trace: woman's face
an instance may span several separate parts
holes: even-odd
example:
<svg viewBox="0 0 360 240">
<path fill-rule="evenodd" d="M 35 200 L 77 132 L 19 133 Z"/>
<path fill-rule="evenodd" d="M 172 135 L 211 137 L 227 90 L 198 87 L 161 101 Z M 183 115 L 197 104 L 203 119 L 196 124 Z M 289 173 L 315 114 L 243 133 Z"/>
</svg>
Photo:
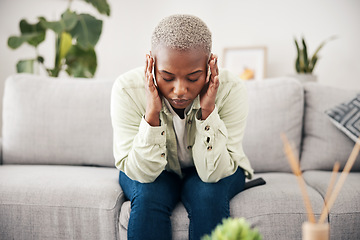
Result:
<svg viewBox="0 0 360 240">
<path fill-rule="evenodd" d="M 202 50 L 192 49 L 185 51 L 181 51 L 165 47 L 159 47 L 153 52 L 155 60 L 155 76 L 160 93 L 164 96 L 175 109 L 183 109 L 190 105 L 192 102 L 198 95 L 206 84 L 207 74 L 207 69 L 209 58 Z"/>
</svg>

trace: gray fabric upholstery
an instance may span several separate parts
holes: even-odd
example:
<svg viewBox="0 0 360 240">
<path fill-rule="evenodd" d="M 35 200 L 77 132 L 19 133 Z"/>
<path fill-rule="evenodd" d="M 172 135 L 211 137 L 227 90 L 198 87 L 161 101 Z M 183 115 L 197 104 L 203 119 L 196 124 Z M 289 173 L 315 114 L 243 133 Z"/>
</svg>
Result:
<svg viewBox="0 0 360 240">
<path fill-rule="evenodd" d="M 331 171 L 335 162 L 338 160 L 343 168 L 351 152 L 354 145 L 353 141 L 330 122 L 331 121 L 324 111 L 335 106 L 354 97 L 358 91 L 352 90 L 345 90 L 333 87 L 313 83 L 309 83 L 304 86 L 305 90 L 305 108 L 304 133 L 303 144 L 301 154 L 301 166 L 303 170 L 327 170 Z M 360 171 L 360 155 L 352 168 L 353 171 Z"/>
<path fill-rule="evenodd" d="M 301 227 L 303 222 L 307 221 L 307 216 L 301 192 L 295 176 L 289 173 L 263 173 L 255 176 L 255 178 L 260 176 L 265 179 L 266 185 L 261 186 L 249 189 L 235 196 L 231 203 L 231 213 L 233 216 L 244 217 L 254 226 L 258 228 L 264 239 L 301 239 Z M 311 187 L 307 187 L 307 189 L 314 213 L 316 218 L 320 215 L 323 202 L 321 195 Z"/>
<path fill-rule="evenodd" d="M 113 168 L 103 168 L 71 166 L 2 165 L 0 169 L 0 239 L 107 239 L 118 239 L 118 230 L 114 222 L 117 222 L 121 204 L 124 200 L 123 193 L 118 183 L 118 171 Z"/>
<path fill-rule="evenodd" d="M 293 143 L 298 153 L 300 149 L 303 114 L 303 105 L 304 105 L 302 85 L 296 80 L 289 78 L 278 78 L 276 79 L 267 79 L 263 81 L 250 81 L 245 83 L 248 89 L 249 103 L 249 113 L 243 143 L 243 148 L 249 159 L 255 172 L 270 172 L 268 171 L 292 172 L 284 155 L 282 142 L 280 136 L 281 133 L 285 133 L 291 143 Z"/>
<path fill-rule="evenodd" d="M 3 105 L 3 138 L 0 147 L 3 157 L 0 166 L 0 239 L 126 239 L 127 229 L 130 212 L 130 202 L 126 202 L 118 182 L 118 170 L 114 168 L 114 162 L 112 152 L 112 133 L 109 108 L 112 81 L 76 79 L 55 79 L 32 75 L 21 74 L 10 77 L 6 82 Z M 357 92 L 314 84 L 301 85 L 295 80 L 287 78 L 279 78 L 260 81 L 247 82 L 250 108 L 248 122 L 244 138 L 244 149 L 256 172 L 255 177 L 263 177 L 268 184 L 249 189 L 235 196 L 230 205 L 232 217 L 245 217 L 253 226 L 258 228 L 264 239 L 301 239 L 301 225 L 307 218 L 303 200 L 295 177 L 292 173 L 284 154 L 280 135 L 283 131 L 301 154 L 301 163 L 308 186 L 308 190 L 314 212 L 318 218 L 323 205 L 323 198 L 334 162 L 339 161 L 344 165 L 353 147 L 353 142 L 330 122 L 324 111 L 351 98 Z M 330 214 L 331 233 L 332 239 L 360 239 L 360 231 L 358 227 L 360 223 L 360 172 L 352 172 L 349 177 Z M 171 216 L 174 239 L 188 239 L 189 216 L 180 202 Z M 360 171 L 360 162 L 358 158 L 352 170 Z M 310 170 L 328 170 L 323 172 Z"/>
<path fill-rule="evenodd" d="M 8 78 L 5 85 L 6 90 L 4 94 L 3 107 L 3 164 L 62 164 L 85 165 L 114 166 L 112 151 L 112 131 L 109 106 L 112 81 L 108 81 L 77 79 L 58 79 L 33 75 L 20 74 Z"/>
<path fill-rule="evenodd" d="M 360 172 L 354 172 L 349 174 L 333 206 L 330 210 L 329 218 L 330 226 L 330 239 L 360 239 L 359 222 L 360 224 L 360 203 L 359 205 L 360 197 Z M 324 197 L 326 193 L 331 176 L 331 172 L 327 171 L 308 171 L 303 174 L 307 184 L 311 186 L 319 192 Z"/>
</svg>

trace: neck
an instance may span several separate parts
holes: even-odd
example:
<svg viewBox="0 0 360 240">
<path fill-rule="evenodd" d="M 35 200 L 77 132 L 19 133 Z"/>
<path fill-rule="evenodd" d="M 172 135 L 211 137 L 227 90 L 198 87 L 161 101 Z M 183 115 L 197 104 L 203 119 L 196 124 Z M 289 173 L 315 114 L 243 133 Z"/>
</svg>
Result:
<svg viewBox="0 0 360 240">
<path fill-rule="evenodd" d="M 177 109 L 173 107 L 172 107 L 176 114 L 182 119 L 186 118 L 185 117 L 185 109 Z"/>
</svg>

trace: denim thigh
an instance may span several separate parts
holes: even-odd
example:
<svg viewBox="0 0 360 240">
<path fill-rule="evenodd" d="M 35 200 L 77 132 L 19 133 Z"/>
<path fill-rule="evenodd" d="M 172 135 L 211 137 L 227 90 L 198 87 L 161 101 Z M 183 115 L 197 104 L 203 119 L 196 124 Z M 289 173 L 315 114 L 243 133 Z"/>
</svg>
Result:
<svg viewBox="0 0 360 240">
<path fill-rule="evenodd" d="M 185 174 L 182 187 L 181 200 L 188 212 L 190 221 L 189 232 L 189 239 L 200 239 L 205 234 L 209 234 L 215 228 L 217 224 L 221 223 L 222 219 L 226 218 L 230 216 L 230 211 L 229 202 L 233 197 L 244 189 L 245 181 L 245 175 L 243 169 L 239 168 L 233 175 L 226 177 L 215 183 L 207 183 L 202 181 L 198 175 L 195 168 L 184 170 Z"/>
<path fill-rule="evenodd" d="M 120 171 L 119 182 L 124 192 L 126 198 L 128 198 L 131 202 L 131 210 L 128 228 L 128 240 L 135 239 L 172 239 L 172 234 L 170 217 L 173 210 L 180 199 L 181 180 L 179 176 L 174 173 L 163 171 L 155 181 L 150 183 L 142 183 L 132 180 L 124 173 Z"/>
</svg>

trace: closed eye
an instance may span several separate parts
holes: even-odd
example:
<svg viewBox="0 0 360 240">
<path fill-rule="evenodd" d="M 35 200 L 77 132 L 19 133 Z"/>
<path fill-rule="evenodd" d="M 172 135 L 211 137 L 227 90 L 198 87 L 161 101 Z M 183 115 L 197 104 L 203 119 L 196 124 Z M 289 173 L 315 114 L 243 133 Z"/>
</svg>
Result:
<svg viewBox="0 0 360 240">
<path fill-rule="evenodd" d="M 164 81 L 169 82 L 173 81 L 175 79 L 173 78 L 163 78 Z"/>
<path fill-rule="evenodd" d="M 187 81 L 194 82 L 198 81 L 198 77 L 197 79 L 187 79 L 189 80 Z"/>
</svg>

